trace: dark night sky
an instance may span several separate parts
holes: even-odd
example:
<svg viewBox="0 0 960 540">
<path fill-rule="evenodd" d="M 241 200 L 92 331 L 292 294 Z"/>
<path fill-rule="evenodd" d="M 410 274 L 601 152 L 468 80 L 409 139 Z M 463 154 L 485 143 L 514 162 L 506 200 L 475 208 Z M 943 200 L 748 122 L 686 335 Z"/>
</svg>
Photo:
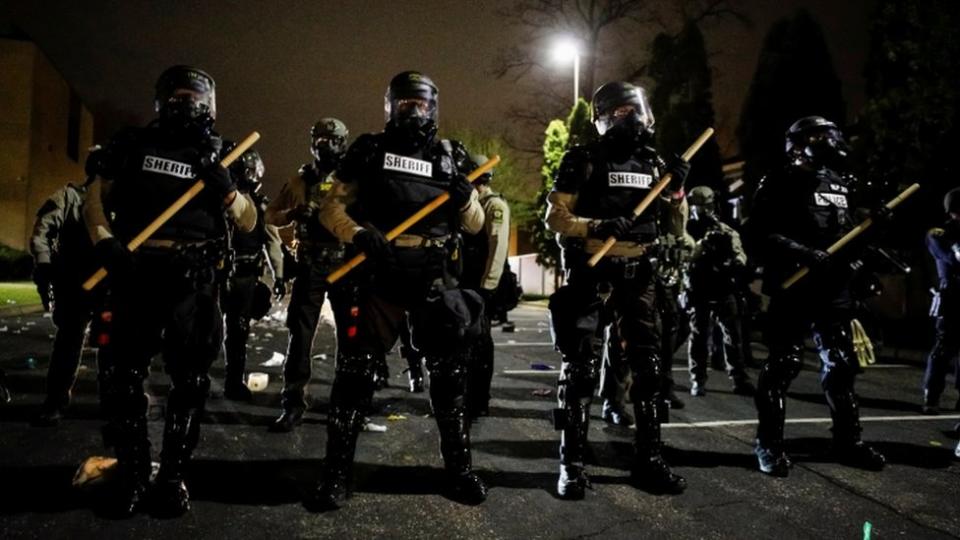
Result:
<svg viewBox="0 0 960 540">
<path fill-rule="evenodd" d="M 258 145 L 267 165 L 269 194 L 307 158 L 307 130 L 319 116 L 334 115 L 345 121 L 354 135 L 383 128 L 382 95 L 392 74 L 412 68 L 429 74 L 440 87 L 441 128 L 462 127 L 494 134 L 509 129 L 504 113 L 517 97 L 517 86 L 506 80 L 496 80 L 489 74 L 493 59 L 502 45 L 521 42 L 522 36 L 497 15 L 498 8 L 510 7 L 507 1 L 347 1 L 67 2 L 5 0 L 0 8 L 0 31 L 17 27 L 33 39 L 92 109 L 108 107 L 148 118 L 152 113 L 152 88 L 158 74 L 168 65 L 187 62 L 207 69 L 217 80 L 219 131 L 235 139 L 256 128 L 264 137 Z M 727 154 L 735 152 L 732 134 L 757 61 L 761 42 L 771 23 L 802 6 L 809 8 L 824 27 L 851 113 L 862 103 L 862 73 L 867 43 L 866 26 L 871 0 L 838 1 L 834 0 L 743 0 L 736 3 L 755 21 L 752 28 L 716 23 L 705 28 L 716 78 L 714 90 L 721 144 Z M 569 68 L 562 68 L 546 83 L 571 87 Z"/>
</svg>

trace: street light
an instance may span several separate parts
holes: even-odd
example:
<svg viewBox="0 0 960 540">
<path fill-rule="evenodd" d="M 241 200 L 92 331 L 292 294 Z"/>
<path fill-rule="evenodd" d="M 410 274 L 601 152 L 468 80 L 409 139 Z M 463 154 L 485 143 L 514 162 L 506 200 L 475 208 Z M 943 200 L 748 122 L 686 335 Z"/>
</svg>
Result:
<svg viewBox="0 0 960 540">
<path fill-rule="evenodd" d="M 579 97 L 579 59 L 580 53 L 578 43 L 571 39 L 568 38 L 557 41 L 553 48 L 553 58 L 558 63 L 564 64 L 572 58 L 574 66 L 574 106 L 577 102 Z"/>
</svg>

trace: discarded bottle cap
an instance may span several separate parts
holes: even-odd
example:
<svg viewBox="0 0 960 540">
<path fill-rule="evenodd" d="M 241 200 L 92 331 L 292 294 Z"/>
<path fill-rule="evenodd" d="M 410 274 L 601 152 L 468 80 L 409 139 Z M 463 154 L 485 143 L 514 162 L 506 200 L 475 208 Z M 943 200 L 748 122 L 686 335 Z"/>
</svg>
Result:
<svg viewBox="0 0 960 540">
<path fill-rule="evenodd" d="M 268 373 L 254 372 L 247 375 L 247 387 L 252 392 L 259 392 L 264 390 L 267 388 L 269 381 L 269 377 Z"/>
</svg>

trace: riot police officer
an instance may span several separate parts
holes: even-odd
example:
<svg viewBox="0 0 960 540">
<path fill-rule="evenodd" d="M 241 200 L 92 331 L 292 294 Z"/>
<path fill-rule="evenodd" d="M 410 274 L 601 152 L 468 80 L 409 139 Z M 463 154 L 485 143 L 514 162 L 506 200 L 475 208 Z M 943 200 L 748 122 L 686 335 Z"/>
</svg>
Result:
<svg viewBox="0 0 960 540">
<path fill-rule="evenodd" d="M 464 404 L 466 364 L 463 342 L 478 335 L 479 319 L 482 314 L 482 301 L 477 293 L 457 288 L 457 269 L 460 261 L 458 229 L 477 234 L 483 225 L 483 213 L 476 192 L 461 172 L 472 165 L 464 148 L 457 142 L 437 139 L 438 89 L 429 77 L 409 70 L 393 77 L 385 95 L 386 125 L 382 133 L 363 135 L 352 144 L 336 174 L 331 193 L 321 204 L 320 221 L 338 238 L 364 251 L 373 274 L 373 287 L 362 295 L 354 334 L 341 344 L 331 398 L 323 480 L 305 502 L 309 510 L 318 511 L 337 508 L 345 502 L 358 431 L 372 397 L 376 362 L 395 342 L 406 311 L 409 315 L 412 343 L 426 359 L 431 381 L 430 398 L 437 423 L 451 497 L 473 505 L 486 499 L 486 487 L 472 469 L 467 415 Z M 383 234 L 447 191 L 450 200 L 389 243 Z"/>
<path fill-rule="evenodd" d="M 220 350 L 222 322 L 218 301 L 219 271 L 226 256 L 227 218 L 243 231 L 252 231 L 256 222 L 256 207 L 248 197 L 238 193 L 229 171 L 219 165 L 223 143 L 212 127 L 216 116 L 214 79 L 204 71 L 190 66 L 173 66 L 162 73 L 156 85 L 155 104 L 159 117 L 144 128 L 128 128 L 115 135 L 106 147 L 84 206 L 84 219 L 99 258 L 108 270 L 112 310 L 110 345 L 115 368 L 107 378 L 104 398 L 110 421 L 104 433 L 105 441 L 116 448 L 119 480 L 111 509 L 126 516 L 142 508 L 152 469 L 146 415 L 148 401 L 142 389 L 151 358 L 161 351 L 171 383 L 166 406 L 166 417 L 159 469 L 151 498 L 159 515 L 179 515 L 189 510 L 189 496 L 184 480 L 185 468 L 198 441 L 200 421 L 209 388 L 208 369 Z M 133 254 L 126 247 L 128 242 L 200 178 L 206 186 Z"/>
<path fill-rule="evenodd" d="M 745 370 L 742 354 L 742 335 L 736 294 L 747 272 L 746 268 L 747 258 L 742 246 L 739 234 L 733 228 L 719 220 L 715 213 L 713 190 L 706 186 L 696 186 L 687 197 L 692 213 L 686 229 L 696 242 L 687 274 L 686 298 L 689 315 L 690 335 L 688 346 L 688 358 L 691 384 L 690 393 L 695 397 L 706 395 L 707 363 L 715 325 L 722 335 L 718 346 L 722 351 L 722 357 L 735 394 L 753 395 L 755 390 Z"/>
<path fill-rule="evenodd" d="M 319 120 L 310 130 L 310 149 L 314 160 L 301 166 L 297 174 L 285 184 L 277 198 L 269 204 L 265 219 L 269 224 L 284 228 L 294 222 L 297 241 L 295 279 L 287 314 L 287 326 L 290 331 L 286 357 L 283 368 L 284 386 L 281 395 L 282 413 L 271 426 L 271 431 L 288 432 L 300 424 L 307 406 L 305 390 L 311 376 L 311 349 L 324 300 L 329 293 L 335 317 L 339 343 L 345 339 L 351 290 L 345 283 L 330 288 L 324 278 L 344 261 L 345 245 L 321 225 L 318 216 L 319 207 L 333 185 L 333 173 L 347 149 L 349 132 L 346 125 L 337 118 L 327 117 Z"/>
<path fill-rule="evenodd" d="M 549 298 L 555 345 L 564 358 L 558 385 L 559 408 L 555 412 L 556 429 L 562 430 L 560 450 L 561 461 L 557 492 L 562 498 L 582 498 L 589 481 L 584 469 L 590 404 L 597 379 L 603 336 L 603 304 L 612 308 L 627 362 L 634 376 L 631 391 L 636 424 L 636 459 L 631 476 L 637 486 L 655 492 L 677 493 L 685 488 L 685 479 L 673 473 L 661 455 L 660 420 L 657 409 L 661 385 L 659 350 L 660 344 L 656 323 L 653 247 L 660 234 L 661 217 L 676 228 L 673 233 L 682 234 L 683 183 L 690 166 L 680 159 L 668 169 L 651 145 L 654 120 L 643 89 L 626 82 L 612 82 L 599 87 L 593 97 L 593 119 L 601 138 L 597 142 L 571 148 L 563 157 L 549 201 L 545 223 L 561 238 L 567 283 Z M 667 170 L 673 172 L 673 183 L 647 212 L 634 220 L 632 211 Z M 587 260 L 610 235 L 618 241 L 595 268 L 588 267 Z"/>
<path fill-rule="evenodd" d="M 862 442 L 857 398 L 854 389 L 854 377 L 860 369 L 851 343 L 850 323 L 855 305 L 849 289 L 854 274 L 843 254 L 856 252 L 854 247 L 836 256 L 829 256 L 824 250 L 852 227 L 852 190 L 856 187 L 854 178 L 845 172 L 849 150 L 837 125 L 821 117 L 814 116 L 798 119 L 786 133 L 786 164 L 783 169 L 763 179 L 757 192 L 753 213 L 746 225 L 747 245 L 764 269 L 763 289 L 771 297 L 764 339 L 770 352 L 761 369 L 755 398 L 759 421 L 755 451 L 762 473 L 787 477 L 791 463 L 783 448 L 786 390 L 801 369 L 804 337 L 812 330 L 821 361 L 820 379 L 833 419 L 834 451 L 841 462 L 879 471 L 886 461 L 879 452 Z M 783 282 L 804 265 L 812 269 L 811 275 L 789 289 L 782 289 Z"/>
<path fill-rule="evenodd" d="M 257 225 L 252 232 L 246 233 L 232 226 L 231 241 L 233 271 L 224 285 L 221 295 L 225 321 L 224 350 L 225 365 L 224 398 L 249 402 L 252 394 L 243 381 L 247 356 L 246 351 L 252 317 L 262 316 L 262 306 L 268 305 L 272 291 L 261 281 L 265 263 L 269 267 L 273 281 L 275 294 L 279 300 L 285 292 L 283 277 L 283 256 L 280 237 L 275 227 L 266 223 L 263 218 L 269 200 L 260 192 L 265 171 L 263 162 L 256 150 L 247 150 L 230 168 L 232 176 L 236 179 L 238 191 L 251 197 L 256 205 L 258 214 Z"/>
<path fill-rule="evenodd" d="M 468 415 L 474 419 L 489 414 L 490 390 L 494 365 L 494 346 L 491 330 L 496 292 L 507 260 L 510 231 L 510 211 L 506 200 L 489 186 L 494 174 L 492 170 L 473 181 L 479 195 L 478 199 L 484 211 L 484 229 L 480 234 L 464 236 L 464 271 L 462 282 L 464 287 L 477 291 L 484 299 L 485 306 L 481 337 L 471 345 L 469 355 L 467 401 Z M 478 155 L 471 158 L 475 164 L 482 165 L 488 161 L 488 156 Z"/>
<path fill-rule="evenodd" d="M 51 310 L 56 330 L 47 376 L 46 397 L 39 414 L 33 423 L 38 426 L 52 426 L 58 424 L 63 410 L 68 406 L 80 361 L 86 330 L 91 321 L 99 291 L 92 292 L 82 291 L 81 283 L 97 269 L 93 255 L 93 248 L 82 219 L 81 212 L 87 188 L 87 183 L 78 186 L 70 183 L 54 193 L 38 210 L 30 243 L 30 249 L 35 261 L 33 278 L 45 309 Z M 91 163 L 97 162 L 96 149 L 87 160 Z M 106 359 L 98 357 L 98 365 Z M 88 183 L 93 176 L 88 175 Z"/>
<path fill-rule="evenodd" d="M 926 239 L 927 247 L 936 264 L 939 279 L 938 288 L 931 310 L 931 315 L 935 321 L 935 342 L 928 356 L 923 382 L 923 403 L 922 410 L 924 414 L 938 414 L 940 399 L 944 389 L 946 375 L 951 362 L 955 362 L 960 349 L 960 332 L 957 325 L 960 318 L 960 188 L 949 191 L 944 198 L 944 208 L 949 218 L 942 226 L 929 231 Z M 956 377 L 956 385 L 960 390 L 960 376 Z M 960 399 L 958 399 L 955 409 L 960 411 Z"/>
</svg>

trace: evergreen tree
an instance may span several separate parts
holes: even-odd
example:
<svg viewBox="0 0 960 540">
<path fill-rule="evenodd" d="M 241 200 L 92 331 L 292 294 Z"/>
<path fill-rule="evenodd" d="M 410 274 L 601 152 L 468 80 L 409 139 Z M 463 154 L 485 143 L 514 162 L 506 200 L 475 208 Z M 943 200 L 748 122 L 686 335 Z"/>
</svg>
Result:
<svg viewBox="0 0 960 540">
<path fill-rule="evenodd" d="M 776 22 L 767 34 L 758 62 L 757 68 L 741 113 L 739 126 L 737 131 L 742 157 L 746 160 L 745 175 L 748 185 L 754 187 L 761 176 L 783 163 L 785 132 L 794 121 L 805 116 L 820 115 L 843 126 L 847 118 L 838 78 L 820 26 L 808 11 L 800 9 L 793 16 Z"/>
<path fill-rule="evenodd" d="M 927 228 L 941 219 L 940 206 L 943 194 L 959 184 L 960 165 L 953 155 L 960 144 L 960 44 L 955 30 L 960 22 L 960 3 L 942 0 L 885 0 L 879 2 L 870 27 L 870 46 L 867 68 L 867 100 L 860 118 L 862 134 L 857 147 L 865 157 L 865 177 L 878 185 L 883 198 L 890 198 L 900 187 L 919 181 L 925 188 L 899 211 L 898 223 L 904 223 L 896 231 L 913 240 Z"/>
<path fill-rule="evenodd" d="M 706 128 L 714 126 L 715 113 L 712 101 L 712 78 L 704 38 L 696 22 L 691 20 L 687 22 L 681 32 L 675 36 L 662 33 L 655 38 L 651 46 L 651 57 L 648 74 L 656 82 L 649 99 L 656 120 L 657 146 L 665 157 L 684 152 Z M 728 191 L 723 178 L 720 150 L 715 138 L 711 138 L 692 159 L 692 168 L 686 186 L 708 185 L 721 197 Z"/>
<path fill-rule="evenodd" d="M 560 249 L 557 243 L 555 233 L 546 229 L 544 220 L 547 204 L 547 196 L 553 188 L 555 176 L 567 147 L 569 132 L 566 124 L 561 120 L 557 119 L 550 122 L 545 131 L 545 137 L 543 145 L 543 164 L 540 171 L 542 183 L 541 190 L 537 193 L 536 206 L 539 218 L 533 222 L 533 239 L 537 252 L 537 260 L 539 264 L 547 268 L 558 270 L 560 266 Z"/>
</svg>

